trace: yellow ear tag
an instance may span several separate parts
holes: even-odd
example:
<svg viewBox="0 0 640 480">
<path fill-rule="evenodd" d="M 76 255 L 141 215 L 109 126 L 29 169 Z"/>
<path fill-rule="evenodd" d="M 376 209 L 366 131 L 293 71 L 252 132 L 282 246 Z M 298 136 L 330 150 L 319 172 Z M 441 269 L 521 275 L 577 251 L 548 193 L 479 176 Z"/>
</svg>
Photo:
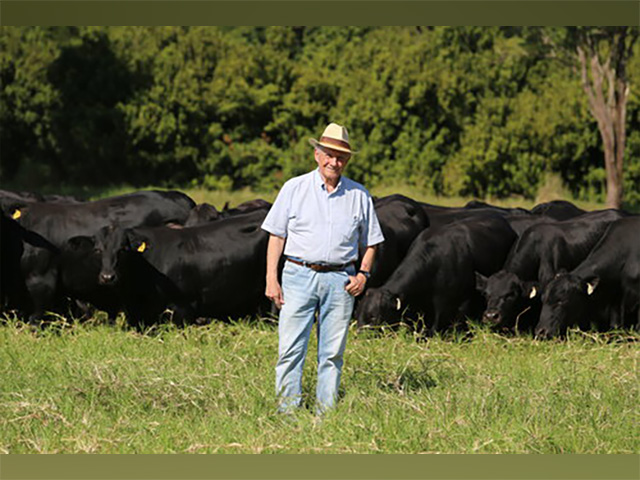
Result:
<svg viewBox="0 0 640 480">
<path fill-rule="evenodd" d="M 19 219 L 22 215 L 21 211 L 18 209 L 16 209 L 12 215 L 11 217 L 15 220 Z"/>
<path fill-rule="evenodd" d="M 147 246 L 146 243 L 147 242 L 142 242 L 138 248 L 137 247 L 137 251 L 141 253 L 145 251 Z"/>
<path fill-rule="evenodd" d="M 537 294 L 537 289 L 534 287 L 532 287 L 529 297 L 530 299 L 534 298 Z"/>
<path fill-rule="evenodd" d="M 589 283 L 587 283 L 587 293 L 589 296 L 592 295 L 595 289 L 595 286 L 593 284 Z"/>
</svg>

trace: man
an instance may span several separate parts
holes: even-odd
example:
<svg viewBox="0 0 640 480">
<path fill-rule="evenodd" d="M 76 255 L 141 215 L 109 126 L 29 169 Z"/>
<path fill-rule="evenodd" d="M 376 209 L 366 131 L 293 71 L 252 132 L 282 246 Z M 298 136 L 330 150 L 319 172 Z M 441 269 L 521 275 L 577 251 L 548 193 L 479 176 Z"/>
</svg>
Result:
<svg viewBox="0 0 640 480">
<path fill-rule="evenodd" d="M 376 245 L 384 240 L 369 192 L 361 185 L 341 175 L 353 153 L 345 127 L 331 123 L 326 128 L 320 140 L 310 139 L 318 169 L 289 180 L 283 186 L 262 226 L 270 235 L 267 254 L 266 296 L 280 309 L 279 322 L 279 356 L 276 368 L 276 392 L 278 396 L 280 413 L 290 413 L 300 405 L 302 372 L 312 326 L 317 310 L 318 360 L 318 377 L 316 393 L 316 412 L 320 414 L 334 406 L 337 398 L 349 323 L 351 319 L 355 298 L 363 292 L 373 264 Z M 278 264 L 283 251 L 286 259 L 282 275 L 282 288 L 278 280 Z M 360 246 L 365 249 L 361 264 L 356 266 Z"/>
</svg>

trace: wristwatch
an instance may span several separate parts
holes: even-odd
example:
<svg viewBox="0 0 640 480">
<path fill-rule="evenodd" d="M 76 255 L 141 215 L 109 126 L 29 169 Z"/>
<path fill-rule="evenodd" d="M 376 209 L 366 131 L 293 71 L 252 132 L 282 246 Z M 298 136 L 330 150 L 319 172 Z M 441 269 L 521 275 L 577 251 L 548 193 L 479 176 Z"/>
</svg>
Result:
<svg viewBox="0 0 640 480">
<path fill-rule="evenodd" d="M 371 274 L 370 272 L 362 270 L 358 270 L 357 274 L 358 273 L 362 273 L 365 276 L 367 280 L 370 278 Z"/>
</svg>

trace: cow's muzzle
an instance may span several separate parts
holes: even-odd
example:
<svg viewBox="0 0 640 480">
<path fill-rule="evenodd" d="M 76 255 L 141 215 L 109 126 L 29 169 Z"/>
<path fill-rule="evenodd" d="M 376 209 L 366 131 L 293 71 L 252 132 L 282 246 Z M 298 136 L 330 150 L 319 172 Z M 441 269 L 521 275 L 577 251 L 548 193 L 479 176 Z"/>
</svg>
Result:
<svg viewBox="0 0 640 480">
<path fill-rule="evenodd" d="M 116 275 L 115 274 L 107 273 L 101 273 L 99 276 L 99 283 L 102 285 L 110 285 L 114 283 L 116 279 Z"/>
<path fill-rule="evenodd" d="M 493 325 L 498 324 L 500 323 L 502 318 L 500 312 L 496 310 L 488 310 L 484 312 L 483 316 L 483 320 L 488 323 L 495 324 Z"/>
</svg>

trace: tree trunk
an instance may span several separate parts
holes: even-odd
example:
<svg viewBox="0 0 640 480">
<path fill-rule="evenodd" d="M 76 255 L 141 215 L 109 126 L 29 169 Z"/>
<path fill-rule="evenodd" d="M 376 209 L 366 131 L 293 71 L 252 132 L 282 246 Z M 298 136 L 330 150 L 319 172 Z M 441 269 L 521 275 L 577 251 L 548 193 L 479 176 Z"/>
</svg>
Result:
<svg viewBox="0 0 640 480">
<path fill-rule="evenodd" d="M 607 190 L 606 205 L 610 208 L 621 208 L 623 199 L 623 163 L 626 138 L 626 104 L 629 92 L 629 88 L 625 77 L 623 56 L 610 55 L 603 64 L 600 60 L 597 50 L 597 45 L 588 40 L 583 44 L 579 45 L 577 49 L 578 57 L 580 62 L 582 86 L 587 95 L 589 108 L 597 122 L 603 143 Z M 611 48 L 612 52 L 624 45 L 625 34 L 612 37 Z"/>
<path fill-rule="evenodd" d="M 606 206 L 609 208 L 614 208 L 619 209 L 622 207 L 623 193 L 623 188 L 622 175 L 618 173 L 616 165 L 616 152 L 610 150 L 605 152 L 605 158 L 606 180 L 607 187 Z"/>
</svg>

